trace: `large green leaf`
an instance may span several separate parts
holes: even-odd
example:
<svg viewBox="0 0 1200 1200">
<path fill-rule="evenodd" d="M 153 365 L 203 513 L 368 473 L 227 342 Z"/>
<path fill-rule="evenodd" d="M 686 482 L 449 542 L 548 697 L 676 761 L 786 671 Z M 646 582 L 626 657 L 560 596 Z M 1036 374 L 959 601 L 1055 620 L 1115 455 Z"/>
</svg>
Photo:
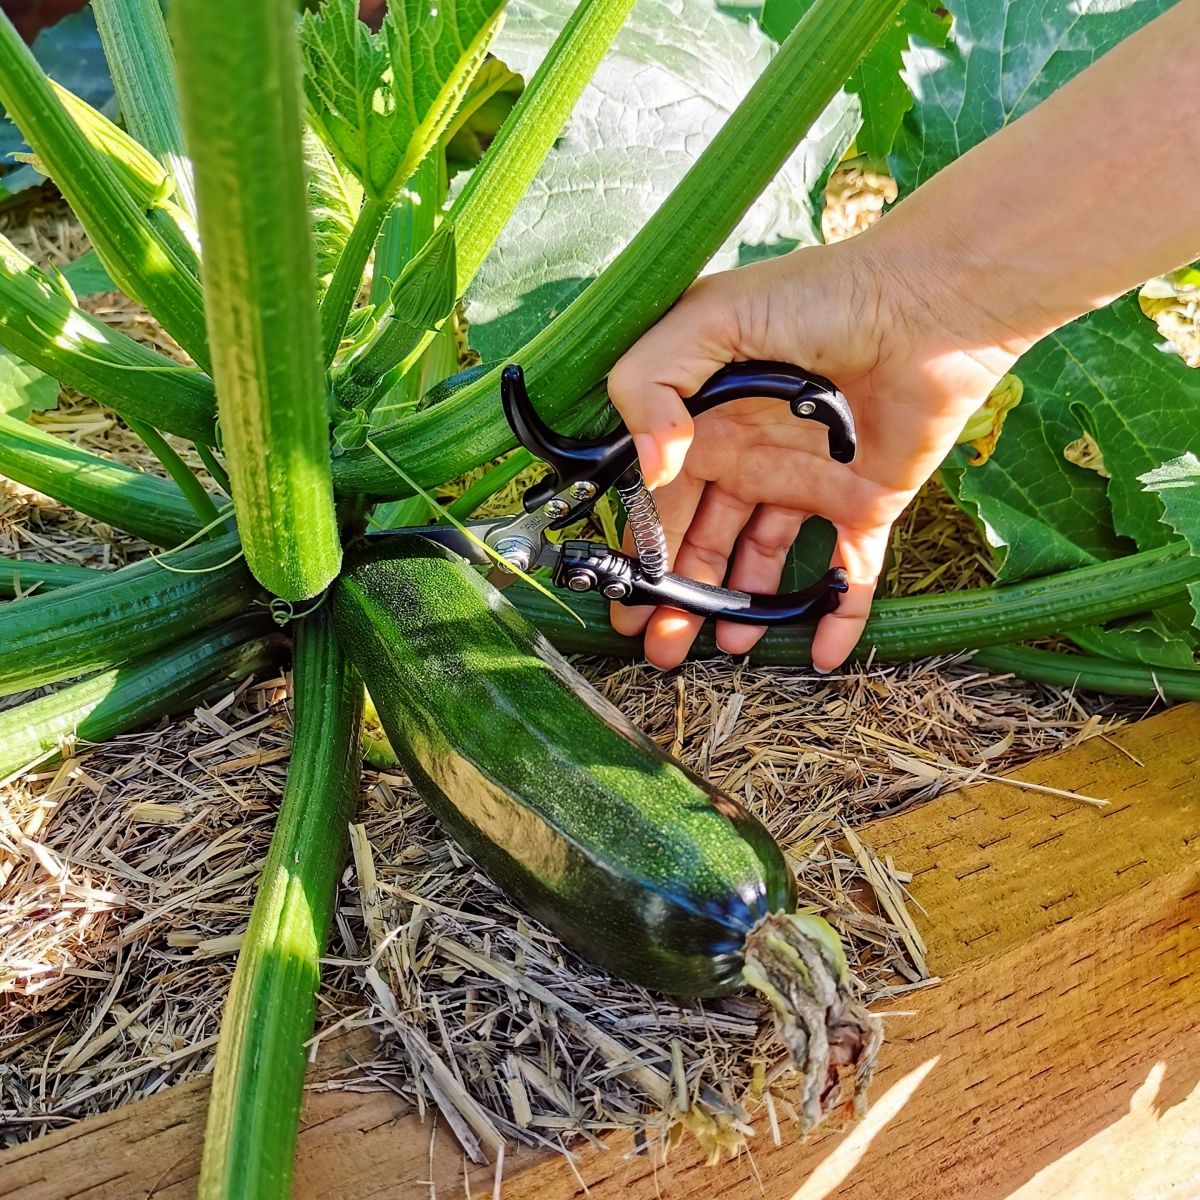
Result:
<svg viewBox="0 0 1200 1200">
<path fill-rule="evenodd" d="M 915 45 L 906 56 L 905 79 L 916 100 L 902 122 L 889 161 L 902 192 L 913 189 L 976 144 L 1032 108 L 1124 38 L 1172 6 L 1175 0 L 942 0 L 953 19 L 947 46 L 940 50 L 927 45 Z"/>
<path fill-rule="evenodd" d="M 1010 413 L 993 457 L 983 467 L 970 466 L 961 447 L 951 457 L 943 476 L 957 499 L 984 523 L 992 545 L 1004 548 L 1000 577 L 1003 582 L 1076 566 L 1137 549 L 1149 549 L 1171 540 L 1171 533 L 1161 522 L 1158 501 L 1142 489 L 1138 478 L 1159 463 L 1200 446 L 1200 377 L 1177 357 L 1160 352 L 1154 325 L 1143 317 L 1132 294 L 1051 334 L 1020 359 L 1014 370 L 1025 385 L 1024 401 Z M 1063 451 L 1086 431 L 1095 440 L 1108 478 L 1067 460 Z"/>
<path fill-rule="evenodd" d="M 772 57 L 773 45 L 755 26 L 725 15 L 709 0 L 639 0 L 574 110 L 570 120 L 467 292 L 472 343 L 486 359 L 504 358 L 535 335 L 620 253 L 691 167 Z M 836 162 L 854 136 L 858 123 L 858 101 L 839 94 L 774 180 L 751 207 L 710 264 L 710 270 L 738 265 L 738 244 L 813 244 L 821 239 L 809 196 L 831 160 Z M 493 50 L 513 69 L 529 79 L 572 11 L 572 0 L 513 0 Z"/>
<path fill-rule="evenodd" d="M 912 106 L 913 97 L 901 73 L 904 52 L 910 48 L 910 37 L 920 38 L 927 46 L 938 47 L 944 44 L 949 30 L 949 21 L 937 0 L 908 0 L 847 82 L 846 90 L 861 97 L 862 125 L 856 140 L 857 148 L 875 161 L 881 160 L 888 154 L 905 112 Z M 811 5 L 812 0 L 766 0 L 760 18 L 761 28 L 779 43 L 788 35 Z"/>
<path fill-rule="evenodd" d="M 379 199 L 393 196 L 444 132 L 485 55 L 502 17 L 503 0 L 390 0 L 380 33 L 374 35 L 357 17 L 357 0 L 327 0 L 318 13 L 307 12 L 302 27 L 305 83 L 314 125 L 341 160 L 354 172 L 370 197 Z"/>
</svg>

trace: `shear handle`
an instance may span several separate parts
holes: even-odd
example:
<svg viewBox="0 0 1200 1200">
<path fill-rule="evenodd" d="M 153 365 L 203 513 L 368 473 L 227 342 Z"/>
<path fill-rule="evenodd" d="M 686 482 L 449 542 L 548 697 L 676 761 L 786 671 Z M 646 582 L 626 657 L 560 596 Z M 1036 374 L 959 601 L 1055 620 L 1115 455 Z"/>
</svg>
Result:
<svg viewBox="0 0 1200 1200">
<path fill-rule="evenodd" d="M 505 415 L 522 445 L 552 466 L 552 475 L 526 493 L 524 506 L 530 513 L 567 487 L 584 481 L 593 485 L 589 495 L 579 497 L 570 514 L 550 527 L 559 529 L 588 513 L 595 499 L 609 489 L 638 460 L 632 437 L 623 423 L 606 437 L 591 441 L 561 435 L 547 426 L 531 405 L 521 368 L 512 363 L 502 371 L 501 392 Z M 762 361 L 732 363 L 716 372 L 697 392 L 683 401 L 692 417 L 722 404 L 751 396 L 785 400 L 797 418 L 817 421 L 827 426 L 830 458 L 845 464 L 854 460 L 856 449 L 854 421 L 845 397 L 831 381 L 792 364 Z"/>
</svg>

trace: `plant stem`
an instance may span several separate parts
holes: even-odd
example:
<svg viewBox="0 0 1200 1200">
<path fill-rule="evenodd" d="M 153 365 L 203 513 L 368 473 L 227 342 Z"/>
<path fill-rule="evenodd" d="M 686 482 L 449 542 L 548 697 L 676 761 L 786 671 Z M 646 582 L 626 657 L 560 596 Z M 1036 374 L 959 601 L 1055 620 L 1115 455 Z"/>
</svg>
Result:
<svg viewBox="0 0 1200 1200">
<path fill-rule="evenodd" d="M 198 454 L 211 476 L 226 495 L 232 497 L 232 488 L 228 475 L 223 466 L 217 459 L 212 448 L 202 443 L 196 443 L 196 449 Z"/>
<path fill-rule="evenodd" d="M 980 650 L 971 660 L 972 664 L 998 674 L 1011 673 L 1028 680 L 1063 687 L 1120 695 L 1153 696 L 1157 694 L 1169 699 L 1200 700 L 1200 670 L 1155 667 L 1088 656 L 1058 653 L 1017 645 L 1002 645 Z"/>
<path fill-rule="evenodd" d="M 106 268 L 120 288 L 146 305 L 195 361 L 206 367 L 208 360 L 203 298 L 199 282 L 178 253 L 162 239 L 144 210 L 136 203 L 98 152 L 88 143 L 6 15 L 0 14 L 0 101 L 21 130 L 84 225 Z"/>
<path fill-rule="evenodd" d="M 144 423 L 126 419 L 126 424 L 145 443 L 178 486 L 200 522 L 201 527 L 207 526 L 220 519 L 220 513 L 212 498 L 188 466 L 156 429 Z M 220 535 L 218 529 L 209 529 L 208 537 L 214 539 Z"/>
<path fill-rule="evenodd" d="M 266 616 L 240 618 L 91 677 L 83 681 L 0 713 L 0 778 L 7 777 L 56 747 L 64 737 L 98 743 L 170 713 L 191 709 L 216 683 L 228 692 L 230 682 L 241 679 L 270 661 L 270 647 L 282 640 Z"/>
<path fill-rule="evenodd" d="M 1200 558 L 1189 554 L 1185 545 L 1175 544 L 1087 567 L 1014 584 L 876 602 L 854 655 L 857 660 L 897 661 L 1054 635 L 1078 625 L 1100 623 L 1186 599 L 1188 584 L 1200 578 Z M 618 635 L 608 622 L 607 603 L 595 594 L 564 594 L 573 609 L 586 620 L 585 629 L 535 593 L 515 587 L 505 594 L 563 653 L 587 653 L 640 658 L 642 639 Z M 753 662 L 774 665 L 809 665 L 813 625 L 770 628 L 749 655 Z M 694 646 L 692 657 L 703 658 L 718 655 L 709 623 Z"/>
<path fill-rule="evenodd" d="M 335 358 L 348 318 L 361 287 L 364 271 L 382 226 L 391 206 L 391 201 L 367 197 L 363 203 L 351 234 L 341 255 L 320 305 L 320 321 L 325 366 L 330 365 Z"/>
<path fill-rule="evenodd" d="M 322 952 L 357 792 L 363 687 L 334 637 L 328 611 L 323 607 L 297 623 L 294 659 L 295 737 L 283 800 L 222 1020 L 198 1189 L 199 1200 L 289 1197 L 306 1058 L 304 1043 L 312 1034 Z"/>
<path fill-rule="evenodd" d="M 341 552 L 331 486 L 328 417 L 316 295 L 316 270 L 302 159 L 300 65 L 294 6 L 290 0 L 174 0 L 171 10 L 176 36 L 183 115 L 194 165 L 205 259 L 205 289 L 224 448 L 243 545 L 250 568 L 266 587 L 289 602 L 307 599 L 323 589 L 337 573 Z"/>
<path fill-rule="evenodd" d="M 447 219 L 455 225 L 457 241 L 458 295 L 462 295 L 485 259 L 535 175 L 616 34 L 633 7 L 633 0 L 581 0 L 501 127 L 479 167 L 472 174 L 451 207 Z"/>
<path fill-rule="evenodd" d="M 28 593 L 36 587 L 38 594 L 95 580 L 103 573 L 93 568 L 77 567 L 69 564 L 47 563 L 5 557 L 0 559 L 0 597 L 9 600 Z"/>
<path fill-rule="evenodd" d="M 130 133 L 161 161 L 174 178 L 181 205 L 194 221 L 196 214 L 190 163 L 187 157 L 179 111 L 173 55 L 161 7 L 156 0 L 93 0 L 92 7 L 124 121 Z"/>
<path fill-rule="evenodd" d="M 0 416 L 0 470 L 6 477 L 52 497 L 78 511 L 158 546 L 173 547 L 195 534 L 211 517 L 197 520 L 194 509 L 182 491 L 172 483 L 103 458 L 30 425 L 7 416 Z"/>
<path fill-rule="evenodd" d="M 154 352 L 73 305 L 36 266 L 5 239 L 0 239 L 0 344 L 62 383 L 112 407 L 124 417 L 132 417 L 197 442 L 215 442 L 216 395 L 211 378 L 200 370 L 184 366 Z"/>
<path fill-rule="evenodd" d="M 233 615 L 245 608 L 260 590 L 239 556 L 237 536 L 229 535 L 170 553 L 162 562 L 149 558 L 115 572 L 93 572 L 94 579 L 24 600 L 7 608 L 0 626 L 0 695 L 6 695 L 109 667 L 140 654 L 147 653 Z"/>
<path fill-rule="evenodd" d="M 669 308 L 725 240 L 752 201 L 771 180 L 897 10 L 903 0 L 817 0 L 702 155 L 634 240 L 570 307 L 517 354 L 542 418 L 570 433 L 589 425 L 608 405 L 602 381 L 619 356 Z M 376 444 L 424 486 L 435 485 L 498 456 L 515 444 L 500 407 L 498 368 L 439 405 L 405 419 L 380 432 Z M 410 494 L 369 451 L 341 455 L 334 467 L 337 489 L 393 497 Z"/>
<path fill-rule="evenodd" d="M 521 446 L 509 455 L 504 461 L 486 473 L 451 504 L 448 509 L 450 515 L 464 521 L 487 500 L 535 461 L 533 454 Z"/>
</svg>

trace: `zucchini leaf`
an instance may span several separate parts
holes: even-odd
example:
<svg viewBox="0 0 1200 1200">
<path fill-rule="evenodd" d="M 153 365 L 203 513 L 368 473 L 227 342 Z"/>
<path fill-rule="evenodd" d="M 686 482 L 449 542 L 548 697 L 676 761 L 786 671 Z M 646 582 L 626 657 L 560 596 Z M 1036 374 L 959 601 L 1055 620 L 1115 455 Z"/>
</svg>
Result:
<svg viewBox="0 0 1200 1200">
<path fill-rule="evenodd" d="M 507 357 L 547 325 L 624 249 L 692 166 L 774 55 L 773 43 L 754 26 L 719 12 L 711 0 L 639 0 L 574 110 L 570 120 L 467 291 L 472 346 L 487 360 Z M 787 249 L 820 241 L 819 222 L 808 196 L 829 163 L 840 158 L 858 127 L 858 101 L 839 93 L 764 193 L 753 203 L 707 269 L 737 266 L 739 244 L 771 244 Z M 512 69 L 529 79 L 572 12 L 572 0 L 513 0 L 493 50 Z"/>
<path fill-rule="evenodd" d="M 57 405 L 60 389 L 57 381 L 10 352 L 0 349 L 0 414 L 23 421 L 33 411 L 53 408 Z"/>
<path fill-rule="evenodd" d="M 1161 667 L 1191 669 L 1195 667 L 1195 650 L 1200 639 L 1192 625 L 1195 614 L 1187 603 L 1169 607 L 1110 627 L 1094 626 L 1068 631 L 1070 639 L 1086 652 L 1103 657 Z"/>
<path fill-rule="evenodd" d="M 998 579 L 1003 582 L 1086 564 L 1138 549 L 1150 549 L 1172 540 L 1170 532 L 1161 522 L 1158 500 L 1144 491 L 1138 479 L 1158 464 L 1188 451 L 1200 451 L 1200 377 L 1175 356 L 1158 350 L 1155 326 L 1144 318 L 1132 294 L 1049 335 L 1023 356 L 1013 369 L 1025 388 L 1021 405 L 1011 411 L 992 457 L 985 465 L 973 467 L 963 447 L 953 451 L 942 476 L 956 498 L 983 522 L 989 539 L 1003 554 Z M 1067 459 L 1068 448 L 1086 433 L 1100 455 L 1089 468 Z"/>
<path fill-rule="evenodd" d="M 1200 556 L 1200 461 L 1195 454 L 1188 452 L 1143 475 L 1141 479 L 1147 491 L 1155 492 L 1163 505 L 1165 523 L 1186 540 L 1193 555 Z M 1189 589 L 1194 615 L 1193 625 L 1200 629 L 1200 583 L 1191 583 Z"/>
<path fill-rule="evenodd" d="M 890 150 L 904 114 L 912 106 L 913 97 L 902 74 L 903 56 L 910 47 L 910 38 L 919 38 L 926 47 L 944 46 L 951 24 L 938 0 L 907 0 L 900 11 L 847 81 L 846 91 L 860 96 L 862 111 L 862 126 L 856 138 L 856 148 L 874 162 L 881 162 Z M 777 42 L 782 42 L 811 5 L 812 0 L 766 0 L 759 21 L 764 31 Z"/>
<path fill-rule="evenodd" d="M 1134 31 L 1171 7 L 1176 0 L 1124 0 L 1118 3 L 1081 3 L 1077 0 L 941 0 L 953 20 L 944 49 L 917 42 L 906 52 L 904 78 L 915 100 L 903 118 L 888 160 L 903 196 L 966 151 L 1033 107 Z"/>
<path fill-rule="evenodd" d="M 361 182 L 369 198 L 386 200 L 396 193 L 443 134 L 484 57 L 502 18 L 503 0 L 390 0 L 380 33 L 374 34 L 358 19 L 356 0 L 327 0 L 318 12 L 306 13 L 302 26 L 305 85 L 314 125 L 329 146 Z"/>
</svg>

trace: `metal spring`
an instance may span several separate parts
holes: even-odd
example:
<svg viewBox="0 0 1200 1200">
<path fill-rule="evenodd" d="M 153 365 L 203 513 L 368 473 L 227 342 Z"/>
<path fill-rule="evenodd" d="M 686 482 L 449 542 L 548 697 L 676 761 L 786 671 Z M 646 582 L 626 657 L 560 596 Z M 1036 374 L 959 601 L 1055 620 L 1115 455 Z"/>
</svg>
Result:
<svg viewBox="0 0 1200 1200">
<path fill-rule="evenodd" d="M 668 554 L 665 535 L 654 498 L 645 486 L 639 472 L 633 471 L 628 483 L 617 482 L 616 489 L 625 509 L 628 527 L 634 543 L 642 572 L 651 582 L 659 582 L 666 573 Z"/>
</svg>

